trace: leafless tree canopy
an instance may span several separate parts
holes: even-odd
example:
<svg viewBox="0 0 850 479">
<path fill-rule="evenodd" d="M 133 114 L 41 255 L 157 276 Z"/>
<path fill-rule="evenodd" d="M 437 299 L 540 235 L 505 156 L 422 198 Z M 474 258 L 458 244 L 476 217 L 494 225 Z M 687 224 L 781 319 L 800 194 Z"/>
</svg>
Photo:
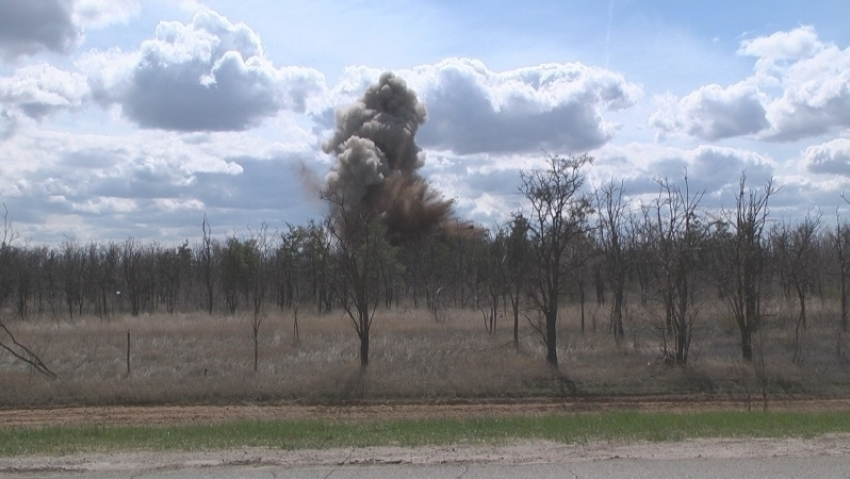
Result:
<svg viewBox="0 0 850 479">
<path fill-rule="evenodd" d="M 591 157 L 585 155 L 578 157 L 548 156 L 546 167 L 521 173 L 520 192 L 529 200 L 528 229 L 533 252 L 536 258 L 531 298 L 543 318 L 542 324 L 536 325 L 547 346 L 547 362 L 554 367 L 558 367 L 557 344 L 557 323 L 560 298 L 565 287 L 565 275 L 585 262 L 587 257 L 582 245 L 589 231 L 588 218 L 592 211 L 590 197 L 582 189 L 586 179 L 581 168 L 593 162 Z"/>
</svg>

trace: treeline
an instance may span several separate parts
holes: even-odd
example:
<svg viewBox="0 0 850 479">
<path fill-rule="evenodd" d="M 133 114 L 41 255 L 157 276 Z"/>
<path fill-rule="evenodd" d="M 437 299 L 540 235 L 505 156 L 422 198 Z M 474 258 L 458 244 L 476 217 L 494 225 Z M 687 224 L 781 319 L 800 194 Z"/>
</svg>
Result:
<svg viewBox="0 0 850 479">
<path fill-rule="evenodd" d="M 202 240 L 173 247 L 131 238 L 121 242 L 87 243 L 67 240 L 56 246 L 26 246 L 7 241 L 0 245 L 0 305 L 5 317 L 26 320 L 41 317 L 68 319 L 89 315 L 105 318 L 121 314 L 186 313 L 200 311 L 229 314 L 301 307 L 323 313 L 342 307 L 346 287 L 340 283 L 340 268 L 334 257 L 336 243 L 326 225 L 314 222 L 303 225 L 291 225 L 284 232 L 269 231 L 266 227 L 221 241 L 211 236 L 210 225 L 203 220 L 204 236 Z M 443 307 L 479 307 L 484 299 L 480 297 L 491 281 L 487 277 L 492 266 L 487 256 L 496 239 L 488 236 L 445 236 L 421 238 L 394 249 L 396 262 L 402 266 L 381 271 L 378 285 L 384 306 Z"/>
<path fill-rule="evenodd" d="M 502 225 L 471 234 L 468 224 L 458 222 L 456 234 L 446 230 L 395 244 L 388 240 L 373 242 L 366 254 L 357 240 L 339 234 L 338 221 L 311 222 L 274 232 L 264 225 L 242 234 L 216 240 L 205 217 L 200 225 L 203 239 L 173 247 L 131 238 L 125 241 L 81 244 L 70 239 L 56 246 L 26 246 L 15 240 L 8 222 L 0 249 L 0 311 L 3 319 L 29 320 L 40 317 L 71 319 L 89 314 L 105 319 L 122 314 L 184 313 L 202 311 L 212 314 L 251 314 L 258 330 L 260 317 L 274 310 L 323 312 L 372 305 L 365 317 L 368 356 L 368 327 L 375 308 L 426 308 L 435 321 L 443 321 L 451 308 L 470 308 L 480 312 L 486 329 L 493 334 L 500 318 L 507 318 L 518 343 L 520 323 L 530 324 L 553 347 L 559 300 L 581 304 L 581 329 L 586 329 L 584 310 L 588 302 L 606 306 L 608 321 L 603 326 L 619 343 L 628 329 L 627 301 L 646 306 L 657 314 L 657 323 L 669 340 L 670 361 L 685 365 L 692 335 L 704 301 L 724 301 L 739 328 L 743 359 L 752 361 L 754 337 L 766 315 L 764 301 L 782 298 L 793 301 L 797 345 L 808 324 L 806 304 L 814 297 L 837 299 L 841 307 L 835 325 L 848 330 L 847 282 L 850 277 L 850 223 L 812 210 L 804 219 L 793 222 L 770 216 L 769 200 L 777 191 L 771 182 L 749 187 L 744 176 L 728 211 L 709 211 L 701 206 L 702 192 L 689 191 L 687 177 L 678 182 L 660 180 L 658 194 L 648 200 L 630 200 L 622 182 L 611 181 L 589 192 L 582 173 L 590 158 L 550 158 L 548 168 L 523 173 L 521 190 L 531 203 Z M 380 235 L 380 229 L 367 229 L 365 234 Z M 557 355 L 547 360 L 557 366 Z"/>
</svg>

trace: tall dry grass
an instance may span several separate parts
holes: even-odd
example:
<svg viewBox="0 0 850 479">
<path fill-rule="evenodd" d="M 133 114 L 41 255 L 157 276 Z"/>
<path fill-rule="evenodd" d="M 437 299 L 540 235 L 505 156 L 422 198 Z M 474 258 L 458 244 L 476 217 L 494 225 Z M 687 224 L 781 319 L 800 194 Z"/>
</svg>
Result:
<svg viewBox="0 0 850 479">
<path fill-rule="evenodd" d="M 545 363 L 544 345 L 526 322 L 521 323 L 519 351 L 512 346 L 511 323 L 502 316 L 495 335 L 487 335 L 480 312 L 469 310 L 451 310 L 440 324 L 425 310 L 405 309 L 379 310 L 373 324 L 371 364 L 366 371 L 359 370 L 358 340 L 347 318 L 339 313 L 323 315 L 299 313 L 300 341 L 294 344 L 291 312 L 267 312 L 260 329 L 260 371 L 254 372 L 250 316 L 161 315 L 66 321 L 41 320 L 11 323 L 19 339 L 30 346 L 60 378 L 50 380 L 0 352 L 0 406 L 81 404 L 218 403 L 246 401 L 293 400 L 312 402 L 378 400 L 438 400 L 556 396 L 562 394 L 597 395 L 639 395 L 698 394 L 741 397 L 757 387 L 752 366 L 741 362 L 736 328 L 721 303 L 704 304 L 694 332 L 689 366 L 679 367 L 664 364 L 661 315 L 652 307 L 631 302 L 627 312 L 627 339 L 618 345 L 607 331 L 607 307 L 593 305 L 586 308 L 586 333 L 580 332 L 577 305 L 562 309 L 559 334 L 559 356 L 562 373 L 575 384 L 575 391 L 566 390 Z M 810 325 L 803 338 L 804 364 L 792 365 L 795 304 L 774 303 L 759 347 L 764 351 L 771 394 L 836 396 L 850 394 L 850 340 L 838 329 L 835 303 L 814 301 L 809 307 Z M 126 373 L 127 331 L 131 334 L 131 374 Z"/>
</svg>

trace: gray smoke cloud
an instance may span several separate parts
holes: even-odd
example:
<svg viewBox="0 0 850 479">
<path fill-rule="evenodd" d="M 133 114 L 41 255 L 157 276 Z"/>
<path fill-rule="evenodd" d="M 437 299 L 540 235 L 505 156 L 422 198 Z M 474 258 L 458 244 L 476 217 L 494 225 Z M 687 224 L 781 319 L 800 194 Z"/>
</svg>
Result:
<svg viewBox="0 0 850 479">
<path fill-rule="evenodd" d="M 380 215 L 387 228 L 391 241 L 398 243 L 437 231 L 449 231 L 460 224 L 452 215 L 452 202 L 443 199 L 417 172 L 425 163 L 425 155 L 414 139 L 418 128 L 428 119 L 425 107 L 404 80 L 391 73 L 384 73 L 376 84 L 371 85 L 359 100 L 336 111 L 336 131 L 323 147 L 325 153 L 336 155 L 336 162 L 326 177 L 322 194 L 338 203 L 344 201 L 347 208 L 362 216 Z"/>
</svg>

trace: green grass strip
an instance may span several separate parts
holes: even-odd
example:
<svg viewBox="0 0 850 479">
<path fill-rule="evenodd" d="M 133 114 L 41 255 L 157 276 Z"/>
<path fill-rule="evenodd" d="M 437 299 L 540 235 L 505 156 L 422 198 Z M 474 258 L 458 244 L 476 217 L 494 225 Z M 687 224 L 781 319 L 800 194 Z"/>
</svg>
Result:
<svg viewBox="0 0 850 479">
<path fill-rule="evenodd" d="M 484 444 L 498 445 L 524 439 L 539 439 L 571 444 L 595 441 L 677 441 L 689 438 L 752 437 L 774 438 L 785 437 L 814 437 L 829 433 L 850 433 L 850 412 L 824 413 L 786 413 L 704 412 L 688 414 L 670 413 L 612 412 L 530 417 L 398 420 L 349 422 L 316 420 L 294 421 L 239 421 L 221 424 L 154 427 L 55 426 L 39 428 L 0 428 L 0 457 L 27 455 L 61 455 L 88 452 L 109 452 L 138 450 L 173 451 L 212 450 L 245 447 L 263 447 L 283 449 L 358 447 Z"/>
</svg>

